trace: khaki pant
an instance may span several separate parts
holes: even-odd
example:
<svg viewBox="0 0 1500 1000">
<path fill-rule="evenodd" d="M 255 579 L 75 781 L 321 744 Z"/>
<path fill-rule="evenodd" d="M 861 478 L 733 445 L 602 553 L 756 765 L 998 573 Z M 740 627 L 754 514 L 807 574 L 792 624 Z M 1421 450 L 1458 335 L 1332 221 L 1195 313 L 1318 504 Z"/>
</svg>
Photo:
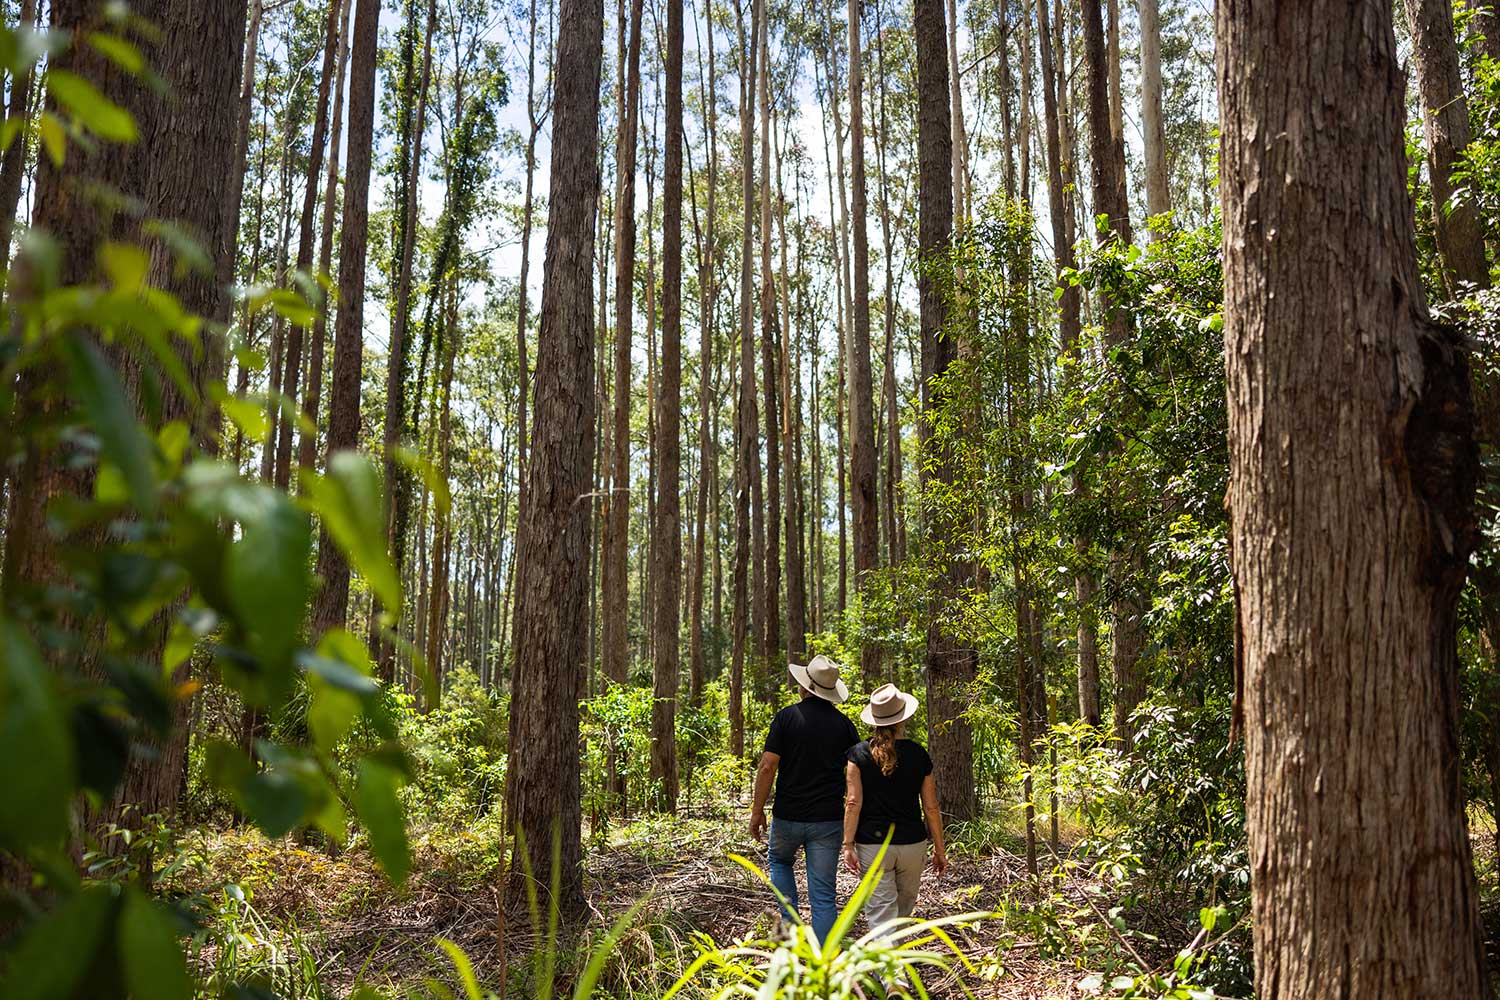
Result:
<svg viewBox="0 0 1500 1000">
<path fill-rule="evenodd" d="M 883 872 L 865 906 L 865 915 L 870 929 L 877 930 L 890 921 L 912 915 L 918 895 L 922 873 L 927 861 L 928 842 L 924 840 L 916 843 L 901 845 L 893 844 L 888 847 L 882 862 Z M 867 871 L 881 851 L 880 845 L 857 844 L 856 849 L 863 870 Z"/>
</svg>

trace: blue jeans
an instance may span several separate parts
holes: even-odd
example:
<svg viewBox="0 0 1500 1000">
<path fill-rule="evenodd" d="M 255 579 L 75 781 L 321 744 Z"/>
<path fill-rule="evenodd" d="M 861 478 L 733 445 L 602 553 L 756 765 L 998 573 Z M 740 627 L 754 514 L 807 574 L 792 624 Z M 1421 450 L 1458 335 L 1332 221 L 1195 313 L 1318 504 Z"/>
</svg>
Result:
<svg viewBox="0 0 1500 1000">
<path fill-rule="evenodd" d="M 785 900 L 782 909 L 785 920 L 797 920 L 798 892 L 793 869 L 798 849 L 805 848 L 808 888 L 812 928 L 821 943 L 837 920 L 837 870 L 842 840 L 842 821 L 799 822 L 773 818 L 770 827 L 768 849 L 771 882 Z"/>
</svg>

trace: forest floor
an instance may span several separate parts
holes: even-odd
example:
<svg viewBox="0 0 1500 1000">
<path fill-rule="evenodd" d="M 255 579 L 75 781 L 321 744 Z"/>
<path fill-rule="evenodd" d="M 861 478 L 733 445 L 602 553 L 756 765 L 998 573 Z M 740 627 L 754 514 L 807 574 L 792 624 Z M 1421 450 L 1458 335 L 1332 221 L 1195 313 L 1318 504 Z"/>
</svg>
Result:
<svg viewBox="0 0 1500 1000">
<path fill-rule="evenodd" d="M 511 983 L 511 996 L 533 996 L 529 959 L 535 948 L 524 910 L 506 912 L 502 932 L 498 833 L 481 824 L 464 830 L 416 835 L 412 875 L 400 889 L 389 885 L 361 846 L 335 854 L 288 840 L 270 841 L 253 830 L 196 831 L 160 881 L 166 890 L 196 893 L 213 902 L 208 919 L 221 925 L 197 954 L 202 968 L 226 967 L 230 948 L 239 967 L 259 968 L 282 995 L 347 997 L 359 984 L 388 989 L 415 986 L 431 978 L 453 984 L 452 966 L 436 942 L 450 939 L 467 953 L 481 982 L 496 990 L 503 976 Z M 647 901 L 606 964 L 599 986 L 613 997 L 661 995 L 709 939 L 720 945 L 768 934 L 776 912 L 769 888 L 729 857 L 733 852 L 764 864 L 764 846 L 749 840 L 742 809 L 720 809 L 694 818 L 651 818 L 618 824 L 585 844 L 585 887 L 590 919 L 561 928 L 560 986 L 613 921 L 639 900 Z M 1076 985 L 1088 970 L 1044 956 L 1038 943 L 992 919 L 954 936 L 979 973 L 965 973 L 965 983 L 975 994 L 1002 1000 L 1082 997 Z M 1031 895 L 1018 837 L 1001 829 L 987 830 L 977 846 L 954 845 L 945 877 L 925 874 L 917 914 L 932 917 L 996 909 L 1003 901 Z M 958 982 L 928 974 L 925 982 L 936 998 L 965 995 Z M 1080 909 L 1088 906 L 1081 881 L 1052 886 Z M 840 901 L 847 900 L 857 880 L 840 868 Z M 301 987 L 315 967 L 320 989 Z"/>
<path fill-rule="evenodd" d="M 337 855 L 244 830 L 199 831 L 184 848 L 162 886 L 218 900 L 218 929 L 196 956 L 204 970 L 225 966 L 229 948 L 238 967 L 257 969 L 282 997 L 347 997 L 360 985 L 399 991 L 434 980 L 456 986 L 453 967 L 436 942 L 446 938 L 464 950 L 487 989 L 509 980 L 508 996 L 536 996 L 531 957 L 537 951 L 523 911 L 500 914 L 499 840 L 482 824 L 463 830 L 416 836 L 413 873 L 401 888 L 390 887 L 366 851 L 357 845 Z M 646 902 L 606 963 L 599 987 L 610 997 L 654 997 L 663 993 L 710 939 L 720 945 L 768 934 L 775 915 L 770 890 L 729 856 L 734 852 L 763 863 L 764 847 L 748 839 L 740 809 L 692 818 L 653 818 L 618 824 L 585 845 L 585 886 L 589 918 L 560 928 L 559 994 L 608 926 L 640 899 Z M 925 982 L 934 997 L 976 996 L 998 1000 L 1070 1000 L 1088 995 L 1078 985 L 1091 970 L 1017 928 L 1025 922 L 993 919 L 953 935 L 976 971 L 962 981 L 928 974 Z M 929 917 L 1001 909 L 1007 901 L 1029 900 L 1033 894 L 1018 836 L 1002 823 L 967 845 L 961 835 L 944 878 L 925 874 L 917 913 Z M 1166 964 L 1185 943 L 1180 915 L 1164 908 L 1158 919 L 1137 906 L 1131 924 L 1156 935 L 1133 939 L 1146 962 Z M 1047 885 L 1060 898 L 1060 909 L 1085 914 L 1104 905 L 1081 878 Z M 1493 954 L 1500 928 L 1500 901 L 1491 893 L 1484 909 Z M 840 868 L 840 900 L 847 900 L 856 879 Z M 1476 851 L 1494 850 L 1486 838 L 1476 837 Z"/>
</svg>

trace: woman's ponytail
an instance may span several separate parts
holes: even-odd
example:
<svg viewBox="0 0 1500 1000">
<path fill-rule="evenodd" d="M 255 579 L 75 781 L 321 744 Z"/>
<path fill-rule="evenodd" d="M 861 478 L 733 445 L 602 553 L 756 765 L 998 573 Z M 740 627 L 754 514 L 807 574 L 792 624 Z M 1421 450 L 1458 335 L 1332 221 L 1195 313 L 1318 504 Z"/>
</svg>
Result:
<svg viewBox="0 0 1500 1000">
<path fill-rule="evenodd" d="M 893 773 L 898 762 L 895 748 L 898 726 L 877 726 L 870 740 L 871 755 L 883 774 L 888 777 Z"/>
</svg>

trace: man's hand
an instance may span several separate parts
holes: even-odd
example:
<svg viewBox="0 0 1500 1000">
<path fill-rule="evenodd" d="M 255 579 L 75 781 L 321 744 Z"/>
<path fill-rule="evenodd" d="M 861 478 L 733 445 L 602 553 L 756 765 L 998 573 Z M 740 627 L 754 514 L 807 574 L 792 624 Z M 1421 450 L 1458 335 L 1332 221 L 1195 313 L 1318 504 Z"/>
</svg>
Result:
<svg viewBox="0 0 1500 1000">
<path fill-rule="evenodd" d="M 767 819 L 763 809 L 753 809 L 751 815 L 749 823 L 749 832 L 753 839 L 759 840 L 763 840 L 767 826 Z"/>
<path fill-rule="evenodd" d="M 856 875 L 860 875 L 861 871 L 857 848 L 852 844 L 844 844 L 842 850 L 844 863 L 847 870 Z"/>
<path fill-rule="evenodd" d="M 932 859 L 932 866 L 935 873 L 938 877 L 944 876 L 949 865 L 944 847 L 937 847 L 934 851 Z"/>
</svg>

